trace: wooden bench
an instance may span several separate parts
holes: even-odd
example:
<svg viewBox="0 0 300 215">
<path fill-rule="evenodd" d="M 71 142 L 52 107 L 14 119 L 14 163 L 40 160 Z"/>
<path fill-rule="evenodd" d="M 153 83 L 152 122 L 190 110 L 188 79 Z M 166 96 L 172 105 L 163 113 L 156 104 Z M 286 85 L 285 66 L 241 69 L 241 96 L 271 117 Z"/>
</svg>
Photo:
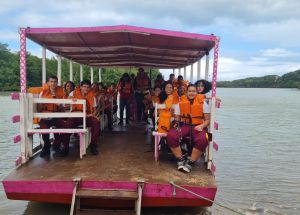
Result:
<svg viewBox="0 0 300 215">
<path fill-rule="evenodd" d="M 20 112 L 21 143 L 21 151 L 22 159 L 22 163 L 26 162 L 29 158 L 33 156 L 33 152 L 35 151 L 33 147 L 33 134 L 68 133 L 78 133 L 80 138 L 80 156 L 81 160 L 86 153 L 86 149 L 90 143 L 91 135 L 91 129 L 86 127 L 86 100 L 59 99 L 55 99 L 35 98 L 34 94 L 26 93 L 20 93 L 20 107 L 21 113 Z M 62 128 L 52 128 L 46 129 L 34 128 L 33 123 L 33 118 L 82 118 L 83 122 L 82 128 L 70 128 L 66 129 Z M 82 112 L 51 112 L 43 113 L 37 112 L 37 104 L 50 104 L 80 104 L 84 106 Z"/>
</svg>

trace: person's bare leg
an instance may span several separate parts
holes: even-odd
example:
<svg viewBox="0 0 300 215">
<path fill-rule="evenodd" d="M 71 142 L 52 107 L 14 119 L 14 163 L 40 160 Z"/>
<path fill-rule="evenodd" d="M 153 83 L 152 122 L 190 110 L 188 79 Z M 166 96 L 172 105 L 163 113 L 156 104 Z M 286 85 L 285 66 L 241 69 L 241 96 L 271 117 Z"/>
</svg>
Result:
<svg viewBox="0 0 300 215">
<path fill-rule="evenodd" d="M 170 148 L 172 152 L 176 158 L 181 158 L 182 156 L 182 152 L 180 146 L 174 148 L 170 147 Z"/>
<path fill-rule="evenodd" d="M 194 162 L 198 160 L 202 154 L 202 151 L 199 150 L 195 148 L 193 148 L 190 158 L 190 160 Z"/>
</svg>

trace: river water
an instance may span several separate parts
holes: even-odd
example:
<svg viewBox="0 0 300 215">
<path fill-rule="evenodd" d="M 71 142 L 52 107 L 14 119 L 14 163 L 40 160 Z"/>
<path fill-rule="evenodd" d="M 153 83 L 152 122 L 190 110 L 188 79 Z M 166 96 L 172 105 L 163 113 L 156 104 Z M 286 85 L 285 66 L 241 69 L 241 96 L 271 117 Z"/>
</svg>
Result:
<svg viewBox="0 0 300 215">
<path fill-rule="evenodd" d="M 217 109 L 217 119 L 219 123 L 219 129 L 216 133 L 216 139 L 219 145 L 219 150 L 214 157 L 217 168 L 216 177 L 218 186 L 217 201 L 222 204 L 239 210 L 247 215 L 266 214 L 281 214 L 300 215 L 300 94 L 300 90 L 294 89 L 218 89 L 218 95 L 222 100 L 221 109 Z M 11 115 L 18 113 L 18 102 L 13 101 L 7 96 L 0 96 L 0 181 L 14 168 L 14 161 L 19 152 L 19 146 L 12 144 L 13 135 L 18 134 L 18 125 L 11 124 Z M 69 207 L 64 205 L 7 200 L 1 183 L 0 188 L 0 214 L 18 215 L 49 214 L 61 215 L 69 213 Z M 142 214 L 199 214 L 210 213 L 223 215 L 224 214 L 235 214 L 221 207 L 215 206 L 209 210 L 177 209 L 158 209 L 144 210 Z"/>
</svg>

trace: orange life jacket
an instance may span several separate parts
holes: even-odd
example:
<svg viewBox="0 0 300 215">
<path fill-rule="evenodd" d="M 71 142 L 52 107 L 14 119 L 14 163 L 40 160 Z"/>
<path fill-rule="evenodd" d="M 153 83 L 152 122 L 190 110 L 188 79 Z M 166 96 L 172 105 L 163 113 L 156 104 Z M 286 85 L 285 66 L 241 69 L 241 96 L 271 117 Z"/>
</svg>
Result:
<svg viewBox="0 0 300 215">
<path fill-rule="evenodd" d="M 27 91 L 28 93 L 35 94 L 40 94 L 42 92 L 43 88 L 44 87 L 30 87 Z"/>
<path fill-rule="evenodd" d="M 86 113 L 89 114 L 93 113 L 94 95 L 95 94 L 91 91 L 84 97 L 81 92 L 81 90 L 77 88 L 78 89 L 75 89 L 73 94 L 73 98 L 78 99 L 85 99 L 86 101 Z M 83 110 L 83 105 L 79 104 L 73 104 L 72 107 L 72 111 L 75 112 L 79 112 Z"/>
<path fill-rule="evenodd" d="M 152 103 L 159 103 L 159 97 L 155 95 L 152 95 L 151 97 Z"/>
<path fill-rule="evenodd" d="M 52 95 L 49 88 L 48 84 L 44 84 L 41 93 L 41 98 L 56 99 L 62 99 L 64 96 L 64 92 L 62 87 L 58 86 L 57 86 L 55 90 L 55 94 Z M 58 110 L 58 104 L 53 104 L 49 103 L 51 104 L 43 104 L 43 112 L 57 112 Z"/>
<path fill-rule="evenodd" d="M 158 132 L 161 133 L 167 133 L 169 130 L 171 126 L 171 119 L 172 115 L 171 112 L 171 108 L 173 104 L 173 96 L 171 95 L 169 95 L 167 99 L 166 99 L 164 103 L 166 106 L 166 108 L 164 109 L 158 110 L 159 117 L 158 124 Z"/>
<path fill-rule="evenodd" d="M 187 98 L 185 101 L 185 99 L 179 103 L 180 107 L 180 111 L 181 121 L 189 124 L 198 125 L 203 123 L 203 115 L 204 117 L 203 110 L 203 105 L 205 97 L 204 95 L 200 94 L 198 94 L 195 98 L 192 104 L 191 103 Z"/>
<path fill-rule="evenodd" d="M 137 90 L 143 91 L 148 89 L 149 79 L 147 75 L 143 75 L 145 76 L 140 77 L 142 76 L 137 76 L 136 79 L 136 84 Z"/>
<path fill-rule="evenodd" d="M 120 83 L 119 88 L 120 89 L 118 89 L 120 93 L 129 94 L 132 92 L 132 85 L 131 81 L 127 81 L 127 83 L 126 81 L 123 87 L 122 86 L 122 82 Z"/>
</svg>

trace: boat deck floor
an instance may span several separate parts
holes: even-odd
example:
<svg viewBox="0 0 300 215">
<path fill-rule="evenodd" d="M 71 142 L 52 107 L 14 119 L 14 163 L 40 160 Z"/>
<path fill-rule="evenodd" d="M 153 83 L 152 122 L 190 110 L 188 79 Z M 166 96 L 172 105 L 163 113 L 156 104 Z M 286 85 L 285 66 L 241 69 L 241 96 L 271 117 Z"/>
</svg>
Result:
<svg viewBox="0 0 300 215">
<path fill-rule="evenodd" d="M 126 127 L 115 127 L 114 133 L 104 132 L 99 139 L 99 155 L 95 156 L 90 154 L 89 150 L 82 160 L 79 157 L 79 153 L 78 144 L 70 144 L 70 152 L 68 156 L 63 158 L 55 158 L 52 153 L 48 158 L 41 158 L 37 156 L 26 164 L 13 170 L 5 180 L 17 181 L 32 180 L 55 181 L 66 181 L 71 180 L 75 177 L 79 177 L 83 180 L 98 181 L 124 181 L 135 182 L 139 179 L 143 179 L 149 183 L 169 183 L 171 180 L 181 185 L 200 186 L 215 186 L 215 179 L 211 172 L 205 169 L 204 164 L 200 162 L 196 165 L 191 173 L 187 174 L 180 172 L 176 169 L 176 162 L 161 158 L 159 162 L 155 162 L 153 153 L 150 142 L 151 135 L 150 129 L 147 135 L 145 132 L 145 125 L 133 124 Z"/>
</svg>

